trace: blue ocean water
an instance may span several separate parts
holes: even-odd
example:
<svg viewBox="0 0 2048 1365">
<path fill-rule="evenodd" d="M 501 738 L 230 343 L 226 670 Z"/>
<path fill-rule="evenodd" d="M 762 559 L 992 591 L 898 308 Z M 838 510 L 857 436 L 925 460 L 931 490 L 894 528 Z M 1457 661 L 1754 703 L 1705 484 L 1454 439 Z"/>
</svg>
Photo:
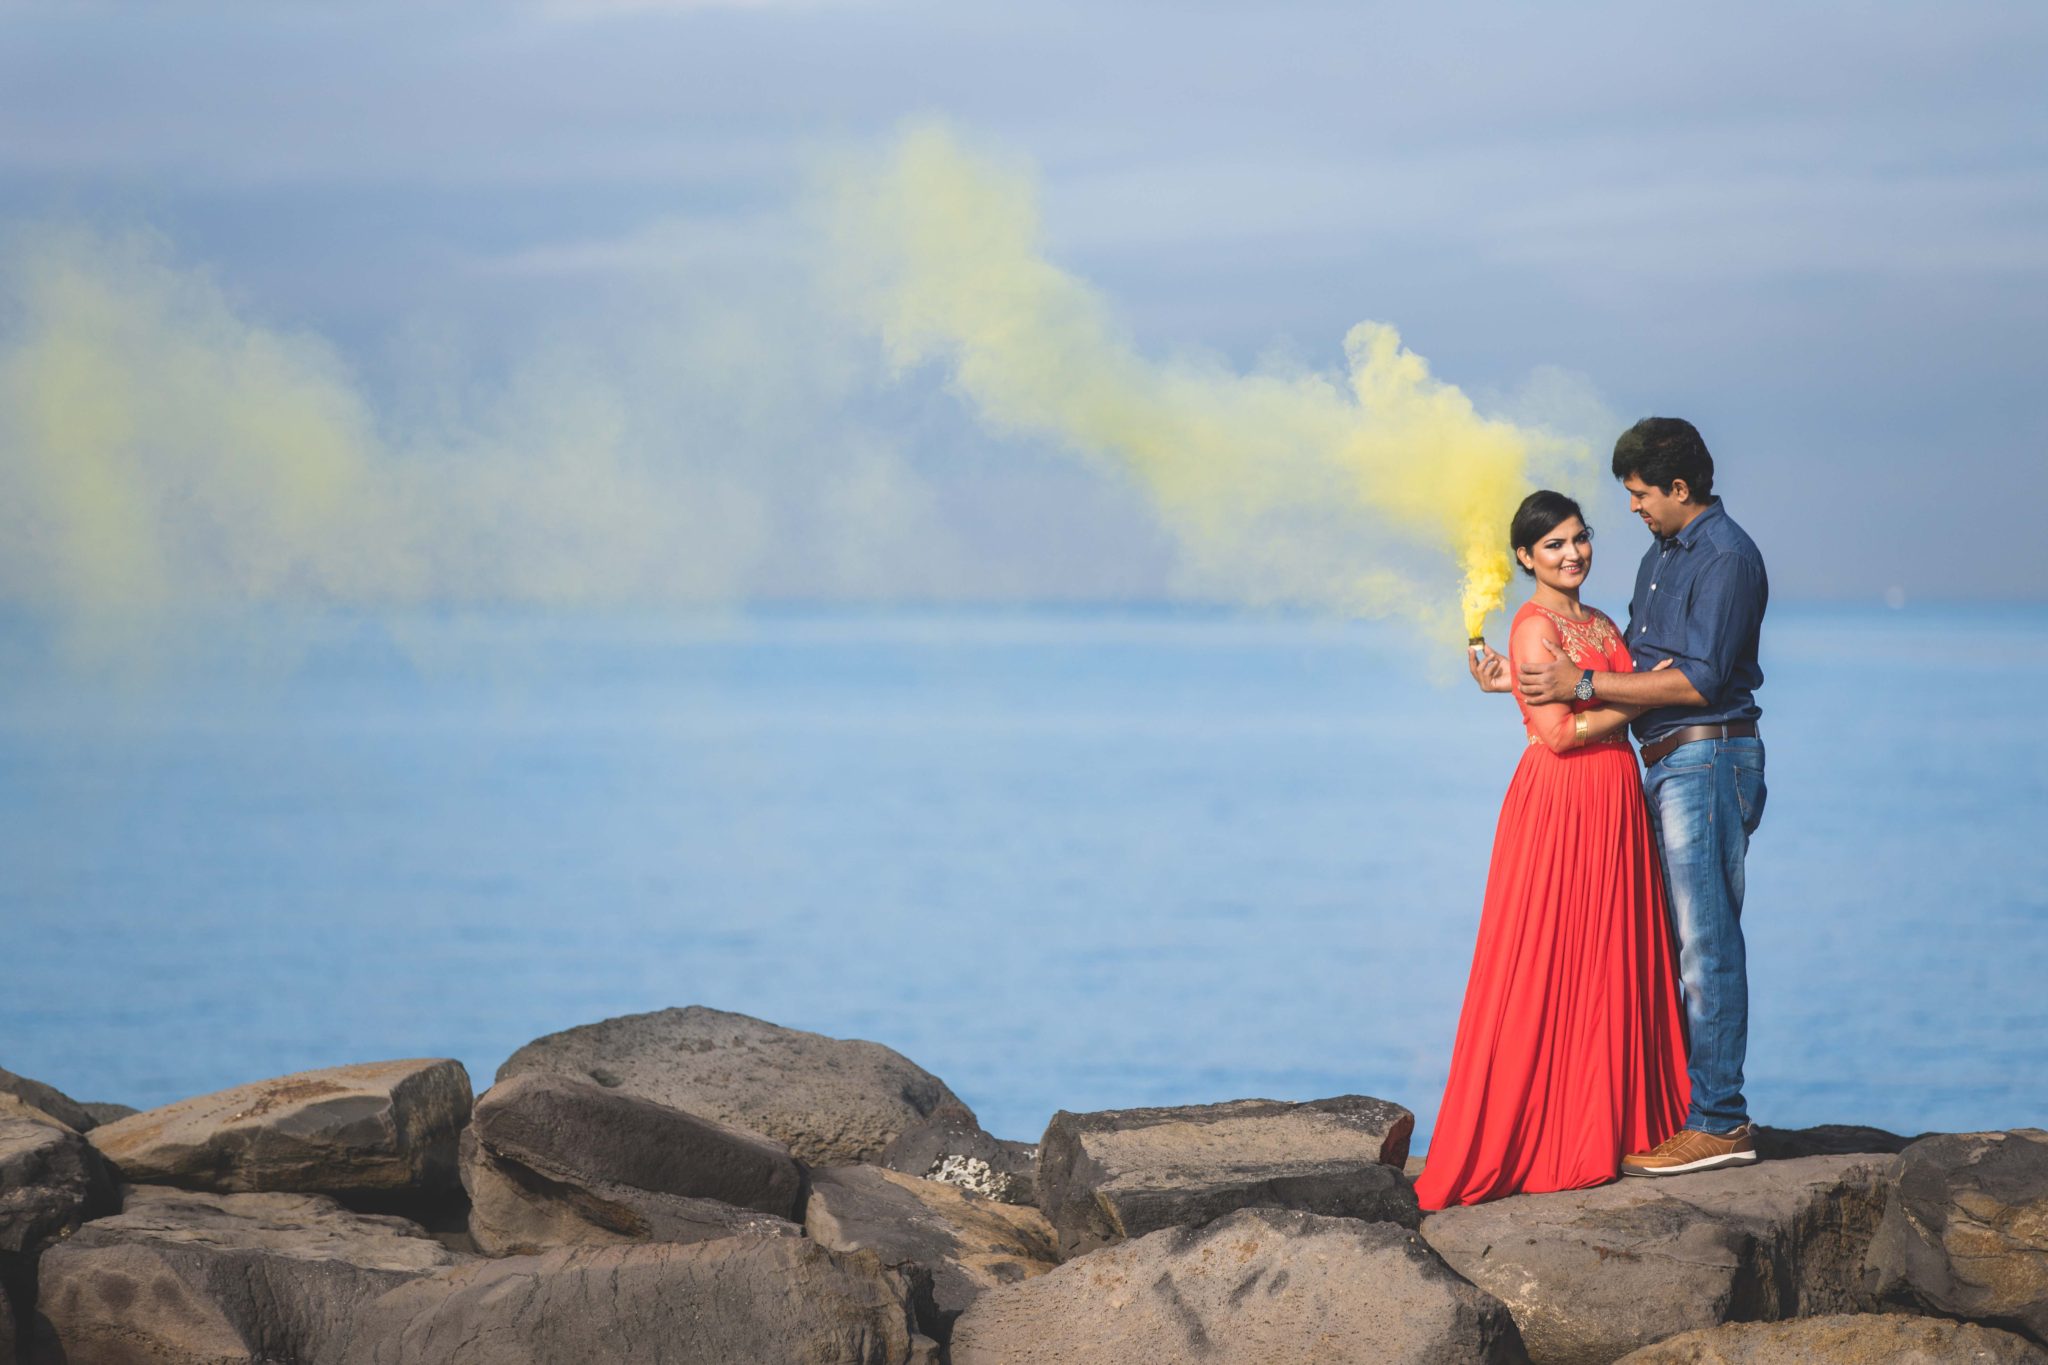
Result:
<svg viewBox="0 0 2048 1365">
<path fill-rule="evenodd" d="M 1181 610 L 760 611 L 692 618 L 516 615 L 271 621 L 133 664 L 66 665 L 49 633 L 18 619 L 0 632 L 0 1064 L 84 1097 L 145 1105 L 301 1068 L 393 1056 L 459 1056 L 481 1088 L 510 1051 L 543 1032 L 622 1013 L 696 1002 L 895 1047 L 946 1079 L 998 1134 L 1034 1139 L 1053 1110 L 1366 1092 L 1410 1105 L 1426 1134 L 1444 1081 L 1499 801 L 1523 744 L 1511 702 L 1475 693 L 1452 658 L 1431 669 L 1399 628 Z M 2048 611 L 2037 608 L 1848 609 L 1774 606 L 1765 642 L 1770 807 L 1749 859 L 1753 1109 L 1767 1123 L 1864 1122 L 1907 1131 L 2048 1124 L 2048 737 L 2034 695 L 2048 665 Z"/>
</svg>

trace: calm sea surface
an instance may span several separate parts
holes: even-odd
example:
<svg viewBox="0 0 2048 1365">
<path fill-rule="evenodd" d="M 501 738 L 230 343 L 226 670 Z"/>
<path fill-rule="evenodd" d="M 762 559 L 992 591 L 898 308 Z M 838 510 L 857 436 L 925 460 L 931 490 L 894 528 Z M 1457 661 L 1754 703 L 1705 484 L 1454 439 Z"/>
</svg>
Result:
<svg viewBox="0 0 2048 1365">
<path fill-rule="evenodd" d="M 33 623 L 0 624 L 0 1064 L 75 1094 L 141 1106 L 297 1069 L 394 1056 L 459 1056 L 481 1088 L 510 1051 L 536 1035 L 612 1015 L 696 1002 L 895 1047 L 948 1081 L 998 1134 L 1034 1139 L 1053 1110 L 1366 1092 L 1410 1105 L 1427 1132 L 1443 1083 L 1500 798 L 1523 745 L 1511 702 L 1475 693 L 1452 658 L 1433 676 L 1398 629 L 1136 610 L 757 614 L 711 619 L 497 617 L 284 623 L 113 669 L 60 667 Z M 2048 612 L 2038 608 L 1853 610 L 1774 606 L 1765 645 L 1769 810 L 1749 859 L 1753 1109 L 1767 1123 L 1867 1122 L 1909 1132 L 2048 1123 L 2048 807 Z"/>
</svg>

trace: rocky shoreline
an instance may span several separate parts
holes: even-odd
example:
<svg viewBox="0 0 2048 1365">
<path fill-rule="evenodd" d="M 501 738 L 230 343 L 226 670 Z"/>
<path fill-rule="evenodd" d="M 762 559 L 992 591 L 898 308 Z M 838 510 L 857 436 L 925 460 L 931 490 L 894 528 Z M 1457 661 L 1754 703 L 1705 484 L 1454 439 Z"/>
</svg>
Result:
<svg viewBox="0 0 2048 1365">
<path fill-rule="evenodd" d="M 885 1046 L 801 1032 L 696 1006 L 584 1025 L 521 1047 L 480 1097 L 460 1064 L 443 1058 L 364 1063 L 257 1082 L 145 1112 L 77 1103 L 43 1083 L 0 1072 L 0 1362 L 375 1365 L 567 1365 L 571 1362 L 996 1365 L 1184 1362 L 1632 1362 L 2048 1362 L 2048 1132 L 1899 1135 L 1854 1126 L 1765 1133 L 1757 1166 L 1422 1214 L 1412 1192 L 1411 1113 L 1363 1095 L 1056 1115 L 1036 1146 L 991 1137 L 944 1082 Z"/>
</svg>

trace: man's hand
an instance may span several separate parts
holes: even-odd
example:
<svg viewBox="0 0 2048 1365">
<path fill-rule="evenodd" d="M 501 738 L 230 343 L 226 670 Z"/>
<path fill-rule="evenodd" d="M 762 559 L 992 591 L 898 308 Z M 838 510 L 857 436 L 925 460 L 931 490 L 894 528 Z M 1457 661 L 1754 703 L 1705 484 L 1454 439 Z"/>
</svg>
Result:
<svg viewBox="0 0 2048 1365">
<path fill-rule="evenodd" d="M 1466 653 L 1469 672 L 1482 692 L 1505 693 L 1513 690 L 1513 681 L 1510 675 L 1507 660 L 1482 642 L 1477 648 L 1484 653 L 1476 653 L 1469 647 Z"/>
<path fill-rule="evenodd" d="M 1577 684 L 1585 670 L 1569 658 L 1555 642 L 1546 638 L 1540 641 L 1552 657 L 1542 662 L 1529 662 L 1518 665 L 1518 687 L 1523 700 L 1531 705 L 1574 701 Z"/>
<path fill-rule="evenodd" d="M 1525 663 L 1518 666 L 1518 689 L 1524 701 L 1531 705 L 1556 702 L 1570 702 L 1576 699 L 1575 688 L 1585 670 L 1566 655 L 1556 643 L 1546 638 L 1540 641 L 1553 657 L 1542 663 Z M 1672 668 L 1673 660 L 1667 657 L 1649 671 L 1653 673 Z"/>
</svg>

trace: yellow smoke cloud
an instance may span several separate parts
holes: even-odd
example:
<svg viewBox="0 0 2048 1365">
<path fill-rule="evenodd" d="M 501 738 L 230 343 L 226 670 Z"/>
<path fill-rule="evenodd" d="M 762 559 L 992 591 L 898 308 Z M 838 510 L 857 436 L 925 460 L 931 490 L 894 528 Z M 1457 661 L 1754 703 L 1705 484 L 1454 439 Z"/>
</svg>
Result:
<svg viewBox="0 0 2048 1365">
<path fill-rule="evenodd" d="M 1142 487 L 1185 548 L 1188 570 L 1208 595 L 1404 616 L 1444 632 L 1497 606 L 1510 569 L 1502 543 L 1508 514 L 1538 468 L 1583 460 L 1581 447 L 1478 410 L 1379 325 L 1353 329 L 1343 376 L 1145 359 L 1094 292 L 1043 260 L 1028 178 L 994 170 L 928 129 L 830 196 L 828 274 L 856 291 L 863 336 L 833 328 L 805 271 L 814 246 L 794 243 L 751 275 L 708 277 L 685 226 L 648 240 L 671 269 L 629 301 L 550 321 L 551 348 L 484 380 L 449 346 L 395 356 L 400 403 L 380 405 L 340 351 L 316 335 L 256 320 L 225 289 L 152 236 L 49 227 L 0 235 L 0 603 L 52 608 L 119 654 L 165 642 L 183 608 L 243 604 L 714 603 L 752 596 L 955 597 L 1089 593 L 1103 545 L 1063 565 L 1050 554 L 1020 570 L 961 532 L 962 472 L 932 481 L 849 401 L 863 380 L 877 327 L 898 364 L 939 359 L 990 422 L 1056 436 Z"/>
<path fill-rule="evenodd" d="M 7 453 L 0 480 L 11 520 L 8 584 L 18 594 L 60 597 L 90 610 L 147 612 L 177 598 L 192 573 L 233 580 L 259 600 L 303 590 L 353 596 L 379 577 L 403 579 L 402 568 L 343 552 L 366 525 L 387 524 L 393 516 L 368 478 L 371 420 L 331 353 L 315 339 L 242 325 L 209 280 L 165 268 L 159 243 L 139 235 L 113 241 L 47 229 L 16 240 L 7 282 L 14 343 L 0 350 L 0 422 Z"/>
<path fill-rule="evenodd" d="M 834 194 L 847 287 L 900 366 L 941 361 L 962 393 L 995 425 L 1052 436 L 1137 478 L 1186 547 L 1205 586 L 1243 599 L 1297 601 L 1363 614 L 1403 614 L 1441 632 L 1459 622 L 1472 635 L 1501 604 L 1512 566 L 1506 544 L 1508 521 L 1538 471 L 1568 471 L 1586 461 L 1584 445 L 1480 412 L 1458 387 L 1439 381 L 1388 325 L 1361 322 L 1345 339 L 1348 375 L 1232 373 L 1214 365 L 1143 358 L 1093 290 L 1044 259 L 1030 179 L 971 155 L 942 127 L 908 131 L 885 162 L 842 177 Z"/>
<path fill-rule="evenodd" d="M 165 242 L 143 231 L 111 235 L 75 226 L 19 229 L 0 243 L 0 600 L 56 610 L 101 652 L 162 644 L 150 627 L 187 609 L 254 604 L 378 606 L 428 601 L 476 604 L 726 600 L 763 545 L 760 490 L 701 455 L 676 413 L 710 386 L 693 382 L 694 349 L 732 350 L 732 338 L 712 319 L 641 331 L 632 366 L 558 353 L 527 358 L 504 380 L 485 384 L 453 365 L 410 421 L 377 409 L 343 357 L 319 336 L 255 322 L 206 272 L 175 262 Z"/>
</svg>

